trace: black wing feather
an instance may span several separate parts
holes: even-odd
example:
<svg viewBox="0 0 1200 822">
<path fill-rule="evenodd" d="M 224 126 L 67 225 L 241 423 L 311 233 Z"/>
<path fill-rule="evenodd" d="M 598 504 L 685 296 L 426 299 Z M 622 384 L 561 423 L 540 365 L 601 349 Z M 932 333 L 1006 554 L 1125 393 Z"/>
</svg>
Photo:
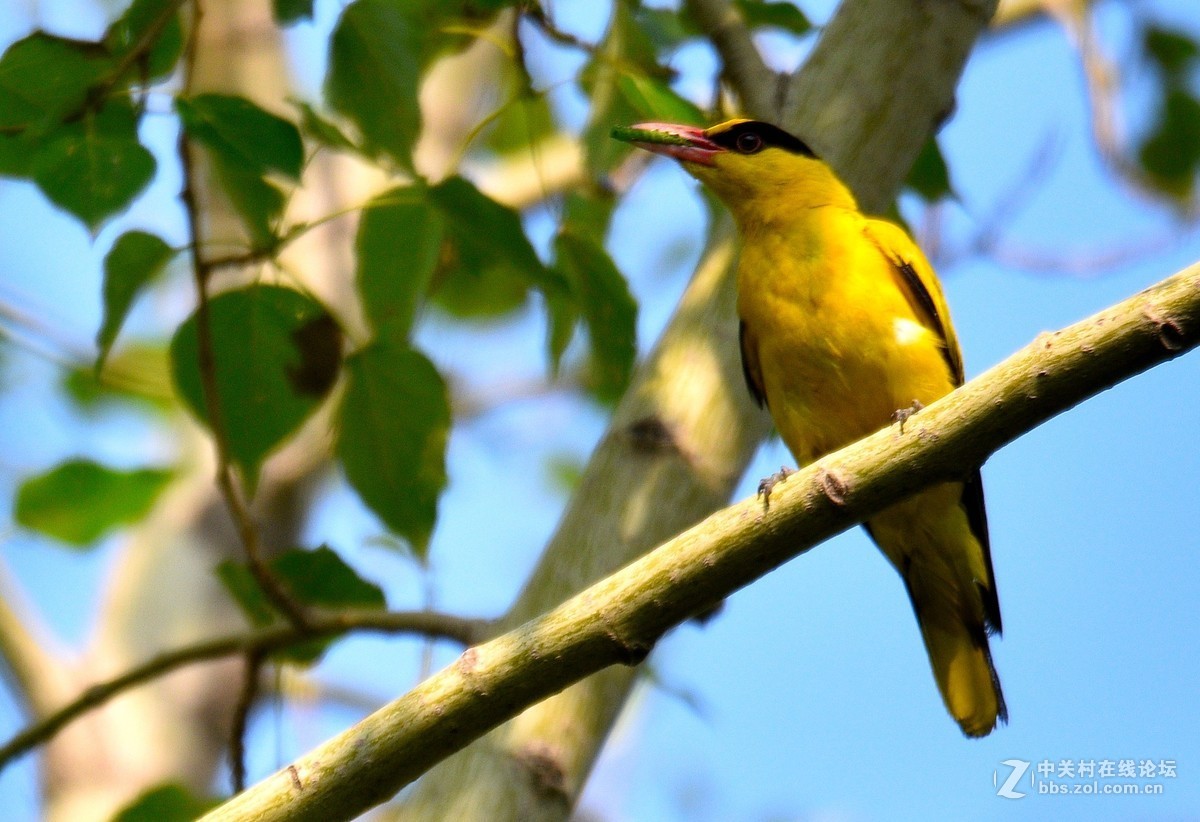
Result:
<svg viewBox="0 0 1200 822">
<path fill-rule="evenodd" d="M 932 296 L 909 261 L 901 259 L 896 267 L 908 288 L 907 292 L 915 303 L 915 309 L 928 328 L 937 332 L 944 342 L 948 339 L 945 323 Z M 956 386 L 961 386 L 965 380 L 961 362 L 950 350 L 949 343 L 944 343 L 941 347 L 942 354 L 950 370 Z"/>
<path fill-rule="evenodd" d="M 764 406 L 766 399 L 761 380 L 756 352 L 749 351 L 747 340 L 747 327 L 745 321 L 739 321 L 739 345 L 743 375 L 748 389 L 755 402 L 760 408 Z"/>
<path fill-rule="evenodd" d="M 963 492 L 961 501 L 967 513 L 969 527 L 982 549 L 988 579 L 978 584 L 984 608 L 984 620 L 989 633 L 1002 634 L 1002 623 L 994 570 L 992 561 L 983 489 L 980 472 L 976 470 L 963 482 Z"/>
</svg>

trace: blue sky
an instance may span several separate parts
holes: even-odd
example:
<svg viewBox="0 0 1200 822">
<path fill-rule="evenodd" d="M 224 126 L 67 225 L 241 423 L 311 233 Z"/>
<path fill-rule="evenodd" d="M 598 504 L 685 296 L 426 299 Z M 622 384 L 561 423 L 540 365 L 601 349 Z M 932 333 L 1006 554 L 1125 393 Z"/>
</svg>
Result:
<svg viewBox="0 0 1200 822">
<path fill-rule="evenodd" d="M 840 536 L 733 596 L 707 627 L 684 626 L 665 640 L 651 662 L 661 687 L 643 687 L 612 737 L 583 802 L 610 820 L 886 820 L 928 817 L 1065 819 L 1188 818 L 1200 815 L 1200 728 L 1195 718 L 1200 532 L 1200 355 L 1191 355 L 1116 387 L 997 452 L 984 469 L 995 563 L 1006 632 L 993 646 L 1012 721 L 982 741 L 965 740 L 942 708 L 901 582 L 860 530 Z M 1104 169 L 1088 139 L 1081 73 L 1059 29 L 1039 24 L 980 47 L 970 62 L 942 140 L 961 202 L 946 208 L 945 236 L 963 241 L 1048 144 L 1054 158 L 1028 204 L 1005 228 L 1008 247 L 1066 257 L 1168 238 L 1124 266 L 1086 276 L 1024 271 L 979 257 L 941 267 L 969 375 L 978 374 L 1046 330 L 1072 323 L 1200 259 L 1200 232 L 1176 224 L 1167 209 L 1128 197 Z M 585 401 L 553 396 L 511 404 L 457 427 L 450 445 L 450 482 L 432 549 L 431 586 L 439 607 L 489 615 L 508 606 L 554 526 L 565 500 L 545 465 L 554 456 L 582 461 L 603 431 L 604 416 Z M 76 223 L 53 214 L 29 185 L 0 180 L 0 299 L 44 319 L 64 345 L 86 351 L 99 320 L 99 260 L 119 231 L 136 226 L 180 237 L 174 172 L 165 167 L 152 193 L 93 243 Z M 8 495 L 19 478 L 78 452 L 130 466 L 167 457 L 170 448 L 137 416 L 82 420 L 53 394 L 54 368 L 42 358 L 19 354 L 8 367 L 0 408 L 0 486 Z M 614 223 L 609 245 L 642 303 L 639 328 L 642 351 L 649 349 L 682 289 L 705 230 L 694 182 L 670 163 L 657 162 L 629 194 Z M 68 642 L 82 642 L 101 579 L 120 546 L 115 538 L 88 555 L 6 528 L 0 554 Z M 1134 781 L 1164 786 L 1160 796 L 997 797 L 993 777 L 1006 778 L 1005 761 L 1130 759 L 1175 760 L 1177 777 Z M 419 338 L 443 369 L 488 383 L 540 374 L 541 321 L 533 310 L 481 336 L 430 318 Z M 305 537 L 338 545 L 365 576 L 384 581 L 393 607 L 419 606 L 429 583 L 394 554 L 367 543 L 381 527 L 346 490 L 333 482 Z M 339 646 L 317 675 L 385 698 L 407 689 L 420 669 L 417 645 L 365 638 Z M 350 710 L 290 706 L 261 713 L 254 726 L 250 773 L 261 776 L 357 717 Z M 34 21 L 75 36 L 91 36 L 104 20 L 69 3 L 47 3 L 40 16 L 0 14 L 0 37 L 7 44 Z M 0 776 L 0 796 L 14 813 L 36 817 L 36 786 L 29 762 Z M 1108 3 L 1099 14 L 1104 43 L 1117 56 L 1133 53 L 1128 11 Z M 1140 12 L 1200 32 L 1190 0 L 1138 3 Z M 791 460 L 778 442 L 764 446 L 736 495 L 749 496 L 760 477 Z M 595 39 L 605 22 L 590 4 L 561 4 L 565 25 Z M 1133 134 L 1146 121 L 1148 83 L 1134 74 L 1123 108 Z M 685 90 L 711 70 L 712 55 L 696 46 L 679 55 Z M 536 62 L 547 83 L 572 76 L 571 57 L 555 50 Z M 794 67 L 805 49 L 768 36 L 773 65 Z M 554 97 L 568 123 L 577 123 L 583 110 L 565 86 Z M 139 308 L 143 325 L 180 306 L 151 301 Z M 0 699 L 0 730 L 15 730 L 20 720 L 5 697 Z M 546 214 L 530 217 L 530 233 L 545 239 L 553 223 Z M 169 123 L 150 122 L 150 137 L 169 146 Z M 818 22 L 828 16 L 830 2 L 801 4 Z M 645 230 L 666 203 L 679 218 Z M 312 40 L 301 28 L 293 40 L 299 50 Z M 450 661 L 455 649 L 439 646 L 436 661 Z M 336 4 L 317 3 L 326 19 Z"/>
</svg>

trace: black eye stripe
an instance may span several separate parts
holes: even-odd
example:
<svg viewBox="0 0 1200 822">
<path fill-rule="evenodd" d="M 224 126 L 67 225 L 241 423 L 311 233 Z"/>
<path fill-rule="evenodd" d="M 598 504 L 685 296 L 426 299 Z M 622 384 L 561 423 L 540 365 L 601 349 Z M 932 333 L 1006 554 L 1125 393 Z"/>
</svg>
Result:
<svg viewBox="0 0 1200 822">
<path fill-rule="evenodd" d="M 738 139 L 747 134 L 757 136 L 761 141 L 761 148 L 774 147 L 807 157 L 815 157 L 814 153 L 808 145 L 795 136 L 772 124 L 759 121 L 747 121 L 735 125 L 720 132 L 708 135 L 709 139 L 718 146 L 737 151 L 745 151 Z"/>
</svg>

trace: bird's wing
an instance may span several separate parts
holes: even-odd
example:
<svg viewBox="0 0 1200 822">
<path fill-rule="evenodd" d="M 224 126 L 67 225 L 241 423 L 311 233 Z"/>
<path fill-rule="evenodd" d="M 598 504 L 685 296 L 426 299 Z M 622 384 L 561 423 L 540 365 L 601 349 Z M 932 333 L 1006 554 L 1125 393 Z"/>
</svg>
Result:
<svg viewBox="0 0 1200 822">
<path fill-rule="evenodd" d="M 965 379 L 960 346 L 949 318 L 949 310 L 936 275 L 924 254 L 903 229 L 888 221 L 867 219 L 863 231 L 892 264 L 892 272 L 898 286 L 921 323 L 939 336 L 944 356 L 956 387 L 962 385 Z M 971 530 L 982 549 L 988 578 L 980 587 L 985 613 L 985 623 L 990 632 L 1000 633 L 1002 627 L 991 554 L 981 476 L 977 469 L 964 482 L 961 502 L 966 512 Z"/>
<path fill-rule="evenodd" d="M 749 337 L 749 333 L 745 321 L 740 321 L 739 328 L 739 343 L 743 373 L 748 390 L 758 406 L 763 407 L 765 400 L 765 392 L 763 386 L 760 366 L 758 360 L 757 348 Z"/>
<path fill-rule="evenodd" d="M 963 385 L 964 373 L 960 348 L 949 318 L 949 311 L 937 277 L 923 253 L 902 228 L 888 221 L 867 219 L 863 231 L 892 264 L 892 271 L 898 286 L 921 323 L 939 336 L 945 358 L 950 369 L 955 386 Z"/>
</svg>

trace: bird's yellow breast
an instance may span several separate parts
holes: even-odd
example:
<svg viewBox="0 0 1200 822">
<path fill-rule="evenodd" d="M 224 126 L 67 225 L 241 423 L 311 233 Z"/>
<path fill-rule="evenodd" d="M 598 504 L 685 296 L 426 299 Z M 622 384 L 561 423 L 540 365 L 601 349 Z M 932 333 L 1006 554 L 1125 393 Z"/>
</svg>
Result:
<svg viewBox="0 0 1200 822">
<path fill-rule="evenodd" d="M 776 225 L 743 225 L 744 245 L 738 273 L 739 313 L 746 329 L 748 352 L 757 362 L 765 398 L 783 438 L 802 465 L 887 425 L 894 411 L 918 401 L 928 404 L 954 387 L 937 335 L 921 324 L 897 284 L 889 261 L 863 231 L 865 220 L 859 212 L 837 207 L 809 208 Z"/>
</svg>

